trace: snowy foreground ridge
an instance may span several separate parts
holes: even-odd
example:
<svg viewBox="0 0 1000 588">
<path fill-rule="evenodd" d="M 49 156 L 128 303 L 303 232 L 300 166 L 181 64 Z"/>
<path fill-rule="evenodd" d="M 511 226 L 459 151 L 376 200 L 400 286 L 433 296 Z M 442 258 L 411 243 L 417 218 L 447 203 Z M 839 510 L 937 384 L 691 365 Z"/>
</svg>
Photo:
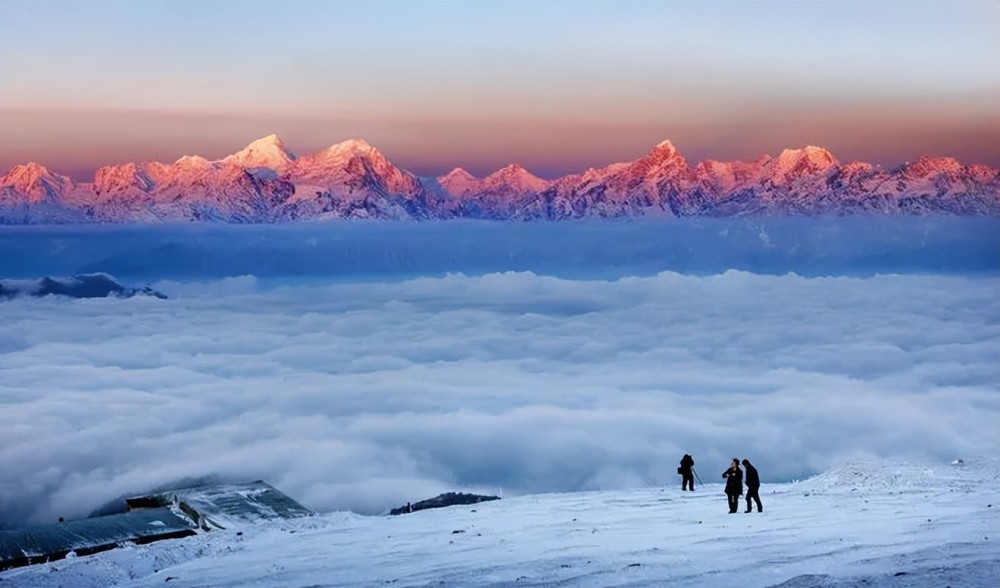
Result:
<svg viewBox="0 0 1000 588">
<path fill-rule="evenodd" d="M 618 586 L 863 587 L 995 587 L 1000 584 L 1000 477 L 995 456 L 952 463 L 921 464 L 857 461 L 811 479 L 787 484 L 767 484 L 761 489 L 764 512 L 729 514 L 716 473 L 703 468 L 699 475 L 710 482 L 689 493 L 676 486 L 619 491 L 525 496 L 469 506 L 430 510 L 398 517 L 372 517 L 339 512 L 276 523 L 258 523 L 145 546 L 129 546 L 108 552 L 0 573 L 0 586 L 184 586 L 188 587 L 357 586 Z"/>
</svg>

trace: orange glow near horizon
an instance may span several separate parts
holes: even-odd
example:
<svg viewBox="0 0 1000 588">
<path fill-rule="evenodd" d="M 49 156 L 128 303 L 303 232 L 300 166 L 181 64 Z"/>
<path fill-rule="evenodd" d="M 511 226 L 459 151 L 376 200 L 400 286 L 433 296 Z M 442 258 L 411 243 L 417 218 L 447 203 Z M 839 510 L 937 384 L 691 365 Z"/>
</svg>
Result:
<svg viewBox="0 0 1000 588">
<path fill-rule="evenodd" d="M 365 139 L 398 165 L 420 175 L 439 175 L 458 165 L 480 176 L 514 162 L 548 178 L 638 158 L 661 140 L 671 140 L 692 164 L 704 159 L 747 160 L 810 144 L 826 147 L 840 160 L 895 165 L 922 155 L 951 156 L 962 162 L 1000 166 L 1000 4 L 981 2 L 922 2 L 900 11 L 895 3 L 677 2 L 537 2 L 411 3 L 311 2 L 291 3 L 239 2 L 239 26 L 234 28 L 232 3 L 206 3 L 195 15 L 173 2 L 105 2 L 82 0 L 70 3 L 0 2 L 0 129 L 0 172 L 30 160 L 79 180 L 89 180 L 97 167 L 136 160 L 173 161 L 186 153 L 219 159 L 257 138 L 276 132 L 296 153 L 309 153 L 351 137 Z"/>
<path fill-rule="evenodd" d="M 842 162 L 859 160 L 890 166 L 924 155 L 951 156 L 966 164 L 978 163 L 1000 167 L 1000 143 L 997 139 L 1000 118 L 984 113 L 949 118 L 929 117 L 926 112 L 844 111 L 767 113 L 741 121 L 722 120 L 716 125 L 652 122 L 648 124 L 593 120 L 520 121 L 516 120 L 370 120 L 354 121 L 291 119 L 262 123 L 265 117 L 153 113 L 79 112 L 54 125 L 58 113 L 22 110 L 16 112 L 0 109 L 0 127 L 11 129 L 0 149 L 0 167 L 4 172 L 17 164 L 34 161 L 78 181 L 90 181 L 97 167 L 134 161 L 173 161 L 184 155 L 197 155 L 216 160 L 238 150 L 251 141 L 274 132 L 297 154 L 310 153 L 349 138 L 362 138 L 383 152 L 391 161 L 419 175 L 437 176 L 459 166 L 480 177 L 511 163 L 519 163 L 537 175 L 550 178 L 638 158 L 662 140 L 671 140 L 692 165 L 705 159 L 745 161 L 810 144 L 827 148 Z"/>
</svg>

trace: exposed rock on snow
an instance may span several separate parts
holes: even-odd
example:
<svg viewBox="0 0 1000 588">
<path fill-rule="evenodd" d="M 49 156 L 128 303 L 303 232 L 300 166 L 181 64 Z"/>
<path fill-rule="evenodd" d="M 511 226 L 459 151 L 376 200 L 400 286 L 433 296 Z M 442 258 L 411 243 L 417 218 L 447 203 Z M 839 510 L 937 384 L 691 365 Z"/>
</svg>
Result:
<svg viewBox="0 0 1000 588">
<path fill-rule="evenodd" d="M 399 515 L 427 509 L 444 507 L 458 505 L 467 505 L 496 500 L 500 500 L 499 496 L 492 496 L 463 493 L 447 492 L 433 498 L 395 508 L 390 510 L 390 515 Z"/>
</svg>

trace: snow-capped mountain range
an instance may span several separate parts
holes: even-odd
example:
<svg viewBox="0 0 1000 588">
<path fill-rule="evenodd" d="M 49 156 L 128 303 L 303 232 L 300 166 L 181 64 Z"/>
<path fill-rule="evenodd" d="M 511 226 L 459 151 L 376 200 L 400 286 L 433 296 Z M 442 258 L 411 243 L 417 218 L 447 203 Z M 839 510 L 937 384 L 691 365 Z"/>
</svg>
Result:
<svg viewBox="0 0 1000 588">
<path fill-rule="evenodd" d="M 378 150 L 362 140 L 348 140 L 311 154 L 296 156 L 277 135 L 269 135 L 220 160 L 210 161 L 198 156 L 184 156 L 173 163 L 147 162 L 105 166 L 97 170 L 93 182 L 77 183 L 34 162 L 15 166 L 0 181 L 0 224 L 203 221 L 242 223 L 326 220 L 351 218 L 414 219 L 482 218 L 504 220 L 558 220 L 593 217 L 686 216 L 805 216 L 871 213 L 889 215 L 949 214 L 954 215 L 1000 215 L 1000 170 L 983 165 L 964 165 L 948 157 L 923 157 L 888 170 L 865 162 L 840 163 L 829 151 L 816 146 L 785 150 L 775 157 L 765 155 L 752 162 L 707 160 L 692 166 L 668 140 L 660 143 L 642 158 L 547 181 L 514 163 L 480 179 L 459 168 L 437 178 L 421 178 L 393 164 Z"/>
</svg>

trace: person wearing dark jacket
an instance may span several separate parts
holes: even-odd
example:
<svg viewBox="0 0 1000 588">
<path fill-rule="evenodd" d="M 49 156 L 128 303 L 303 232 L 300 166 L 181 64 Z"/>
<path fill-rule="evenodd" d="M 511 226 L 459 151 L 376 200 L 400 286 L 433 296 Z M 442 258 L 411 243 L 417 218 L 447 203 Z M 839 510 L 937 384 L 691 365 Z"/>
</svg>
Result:
<svg viewBox="0 0 1000 588">
<path fill-rule="evenodd" d="M 694 491 L 694 483 L 693 468 L 695 463 L 691 455 L 685 454 L 681 460 L 678 472 L 682 477 L 682 491 L 689 490 Z"/>
<path fill-rule="evenodd" d="M 732 514 L 738 512 L 740 497 L 743 492 L 743 475 L 738 458 L 733 458 L 730 468 L 721 474 L 726 480 L 725 492 L 727 496 L 729 507 L 729 513 Z"/>
<path fill-rule="evenodd" d="M 745 512 L 748 513 L 752 511 L 752 507 L 751 500 L 755 501 L 758 512 L 762 512 L 762 505 L 759 496 L 760 481 L 758 472 L 748 459 L 743 459 L 742 463 L 746 470 L 745 481 L 747 488 L 746 500 L 747 502 L 747 508 Z"/>
</svg>

